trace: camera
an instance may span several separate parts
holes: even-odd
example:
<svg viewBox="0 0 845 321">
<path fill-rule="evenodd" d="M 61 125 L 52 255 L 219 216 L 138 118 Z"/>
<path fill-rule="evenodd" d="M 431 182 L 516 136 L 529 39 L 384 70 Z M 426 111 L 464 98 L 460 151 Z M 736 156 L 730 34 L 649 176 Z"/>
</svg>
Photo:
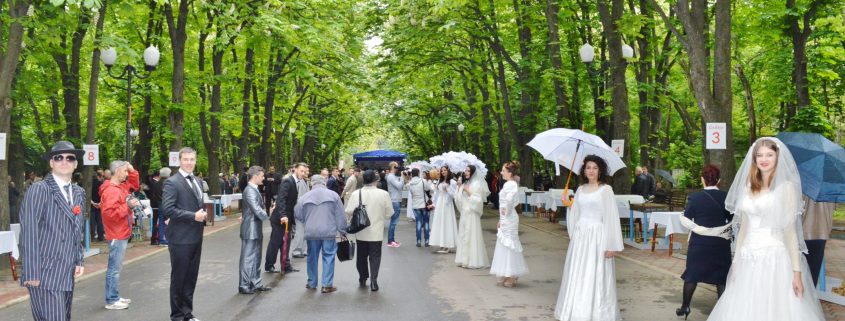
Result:
<svg viewBox="0 0 845 321">
<path fill-rule="evenodd" d="M 126 198 L 126 203 L 132 211 L 135 217 L 141 217 L 148 218 L 152 216 L 152 210 L 148 207 L 143 204 L 137 197 L 130 193 Z M 138 204 L 137 206 L 131 206 L 131 200 L 136 200 Z"/>
</svg>

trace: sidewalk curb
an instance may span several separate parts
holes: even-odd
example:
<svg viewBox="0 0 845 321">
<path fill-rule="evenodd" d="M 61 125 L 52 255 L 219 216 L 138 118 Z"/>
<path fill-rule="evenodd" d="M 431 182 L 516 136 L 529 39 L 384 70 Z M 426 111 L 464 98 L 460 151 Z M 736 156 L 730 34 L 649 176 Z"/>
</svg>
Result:
<svg viewBox="0 0 845 321">
<path fill-rule="evenodd" d="M 169 248 L 161 247 L 150 252 L 129 260 L 124 261 L 123 264 L 125 266 L 150 257 L 167 250 Z M 20 297 L 8 301 L 4 303 L 0 304 L 0 309 L 1 309 L 27 301 L 31 298 L 28 293 Z M 98 276 L 105 274 L 107 268 L 103 268 L 93 272 L 87 273 L 74 281 L 76 283 Z M 203 238 L 214 234 L 221 231 L 226 230 L 234 226 L 238 226 L 241 224 L 232 224 L 203 234 Z M 105 252 L 100 254 L 106 254 Z"/>
</svg>

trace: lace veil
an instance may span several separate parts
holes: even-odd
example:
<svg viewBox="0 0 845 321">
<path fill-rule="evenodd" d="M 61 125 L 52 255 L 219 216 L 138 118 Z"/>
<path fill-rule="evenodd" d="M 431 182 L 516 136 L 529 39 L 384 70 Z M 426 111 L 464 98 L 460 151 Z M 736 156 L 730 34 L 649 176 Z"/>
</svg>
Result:
<svg viewBox="0 0 845 321">
<path fill-rule="evenodd" d="M 763 214 L 763 220 L 761 227 L 766 228 L 783 229 L 789 224 L 795 224 L 799 250 L 806 253 L 807 249 L 803 237 L 801 216 L 804 209 L 802 197 L 801 181 L 797 167 L 792 155 L 785 144 L 775 137 L 764 137 L 757 140 L 749 149 L 736 175 L 728 193 L 725 203 L 726 210 L 734 214 L 740 214 L 734 216 L 734 231 L 739 232 L 738 226 L 741 216 L 748 214 L 742 204 L 752 197 L 750 178 L 752 166 L 756 166 L 753 160 L 755 146 L 765 140 L 773 141 L 778 146 L 777 163 L 768 193 L 774 193 L 772 200 L 779 203 L 774 209 Z"/>
</svg>

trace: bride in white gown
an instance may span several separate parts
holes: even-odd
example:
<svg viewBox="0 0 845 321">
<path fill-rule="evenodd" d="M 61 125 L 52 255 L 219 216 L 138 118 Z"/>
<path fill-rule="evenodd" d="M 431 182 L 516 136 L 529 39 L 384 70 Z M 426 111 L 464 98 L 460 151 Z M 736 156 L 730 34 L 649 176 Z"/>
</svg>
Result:
<svg viewBox="0 0 845 321">
<path fill-rule="evenodd" d="M 447 166 L 443 166 L 439 171 L 440 178 L 436 185 L 436 192 L 433 198 L 435 207 L 432 217 L 430 245 L 441 247 L 437 252 L 443 254 L 447 253 L 456 246 L 458 232 L 456 218 L 453 196 L 456 190 L 456 182 L 452 179 L 452 175 Z"/>
<path fill-rule="evenodd" d="M 608 179 L 606 162 L 598 156 L 588 154 L 578 175 L 588 183 L 580 186 L 576 192 L 574 202 L 567 214 L 567 230 L 570 237 L 560 290 L 554 314 L 556 319 L 571 321 L 612 321 L 621 319 L 617 303 L 614 259 L 615 253 L 624 249 L 617 209 L 612 188 L 606 184 Z"/>
<path fill-rule="evenodd" d="M 489 267 L 489 261 L 483 237 L 480 219 L 484 209 L 484 201 L 490 193 L 484 178 L 484 173 L 479 173 L 474 165 L 469 165 L 463 173 L 464 177 L 463 184 L 458 185 L 458 190 L 455 194 L 455 202 L 461 214 L 459 224 L 455 263 L 460 267 L 474 269 Z"/>
<path fill-rule="evenodd" d="M 499 194 L 500 207 L 499 211 L 500 217 L 498 225 L 497 240 L 494 252 L 490 273 L 497 276 L 498 280 L 497 285 L 502 285 L 506 287 L 515 287 L 518 277 L 530 273 L 523 255 L 523 248 L 518 235 L 519 223 L 519 216 L 515 209 L 518 204 L 518 185 L 513 179 L 514 174 L 518 172 L 519 166 L 518 162 L 514 161 L 504 164 L 501 173 L 503 178 L 507 180 Z"/>
<path fill-rule="evenodd" d="M 766 137 L 757 140 L 751 147 L 731 187 L 726 200 L 726 209 L 735 214 L 734 222 L 739 217 L 740 225 L 736 243 L 736 252 L 728 277 L 725 291 L 707 319 L 712 321 L 731 320 L 756 321 L 804 321 L 825 320 L 805 257 L 800 253 L 806 250 L 800 226 L 803 208 L 800 176 L 791 153 L 781 141 L 775 138 Z"/>
</svg>

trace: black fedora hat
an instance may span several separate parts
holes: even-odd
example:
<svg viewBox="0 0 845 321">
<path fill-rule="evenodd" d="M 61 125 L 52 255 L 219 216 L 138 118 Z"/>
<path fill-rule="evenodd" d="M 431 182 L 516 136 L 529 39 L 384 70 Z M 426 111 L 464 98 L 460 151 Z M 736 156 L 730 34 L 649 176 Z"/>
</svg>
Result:
<svg viewBox="0 0 845 321">
<path fill-rule="evenodd" d="M 43 159 L 47 160 L 51 159 L 54 155 L 61 154 L 70 153 L 75 155 L 78 159 L 82 158 L 85 152 L 81 149 L 76 149 L 73 144 L 67 141 L 59 141 L 52 146 L 51 150 L 43 155 Z"/>
</svg>

